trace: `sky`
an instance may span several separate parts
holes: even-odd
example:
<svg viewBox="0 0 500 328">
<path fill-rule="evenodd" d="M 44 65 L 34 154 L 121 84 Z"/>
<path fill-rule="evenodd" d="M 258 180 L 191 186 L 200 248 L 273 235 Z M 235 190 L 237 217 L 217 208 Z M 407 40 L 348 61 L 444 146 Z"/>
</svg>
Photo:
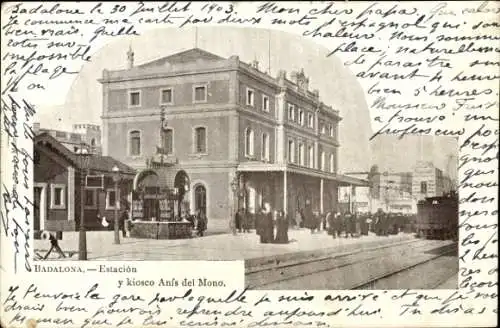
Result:
<svg viewBox="0 0 500 328">
<path fill-rule="evenodd" d="M 453 179 L 457 176 L 458 150 L 458 141 L 453 137 L 413 136 L 406 136 L 401 140 L 394 136 L 383 135 L 375 138 L 371 144 L 371 162 L 379 166 L 379 172 L 387 171 L 404 172 L 412 171 L 416 161 L 430 161 L 438 168 L 450 174 Z"/>
<path fill-rule="evenodd" d="M 125 37 L 113 40 L 94 53 L 92 62 L 85 64 L 77 75 L 63 104 L 54 104 L 40 111 L 39 121 L 42 127 L 69 130 L 74 123 L 86 123 L 101 124 L 102 98 L 101 84 L 96 81 L 102 76 L 102 69 L 114 70 L 126 68 L 127 50 L 131 46 L 135 54 L 135 64 L 139 65 L 169 55 L 196 47 L 226 58 L 237 54 L 242 61 L 249 63 L 256 58 L 259 62 L 262 70 L 270 71 L 271 76 L 277 76 L 278 71 L 284 69 L 290 78 L 290 72 L 304 68 L 304 73 L 310 77 L 310 90 L 318 89 L 323 102 L 338 110 L 343 118 L 340 124 L 339 133 L 341 147 L 339 153 L 339 170 L 344 171 L 353 169 L 364 170 L 369 169 L 370 149 L 368 140 L 372 133 L 370 117 L 363 90 L 353 74 L 334 56 L 326 57 L 330 50 L 298 35 L 279 31 L 251 28 L 217 27 L 200 27 L 196 36 L 195 29 L 159 29 L 147 31 L 137 38 Z"/>
</svg>

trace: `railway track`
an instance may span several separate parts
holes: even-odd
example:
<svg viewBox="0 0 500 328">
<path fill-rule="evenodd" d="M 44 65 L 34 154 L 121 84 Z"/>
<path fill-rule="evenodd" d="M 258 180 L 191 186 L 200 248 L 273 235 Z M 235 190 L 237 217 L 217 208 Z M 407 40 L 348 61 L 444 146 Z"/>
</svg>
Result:
<svg viewBox="0 0 500 328">
<path fill-rule="evenodd" d="M 379 289 L 433 289 L 437 288 L 447 281 L 458 272 L 458 263 L 456 255 L 457 249 L 457 244 L 452 244 L 437 249 L 433 252 L 433 256 L 419 260 L 404 267 L 399 268 L 395 270 L 390 270 L 359 284 L 351 289 Z"/>
<path fill-rule="evenodd" d="M 246 285 L 253 289 L 360 289 L 377 288 L 378 286 L 395 284 L 394 275 L 401 274 L 412 269 L 456 251 L 456 243 L 439 241 L 415 239 L 410 241 L 342 254 L 335 254 L 311 260 L 294 262 L 247 269 L 246 276 Z M 456 257 L 451 257 L 454 262 L 458 271 L 458 262 Z M 407 278 L 402 278 L 398 281 L 403 283 Z M 449 263 L 442 267 L 453 267 Z"/>
</svg>

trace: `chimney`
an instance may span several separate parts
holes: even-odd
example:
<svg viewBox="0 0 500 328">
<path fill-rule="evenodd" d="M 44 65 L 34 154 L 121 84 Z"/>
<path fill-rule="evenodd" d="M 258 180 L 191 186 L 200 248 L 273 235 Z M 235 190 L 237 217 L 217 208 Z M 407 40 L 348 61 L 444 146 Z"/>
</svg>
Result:
<svg viewBox="0 0 500 328">
<path fill-rule="evenodd" d="M 130 45 L 129 48 L 127 52 L 127 68 L 130 69 L 134 67 L 134 53 Z"/>
<path fill-rule="evenodd" d="M 259 63 L 258 61 L 254 59 L 251 64 L 252 67 L 257 70 L 259 69 Z"/>
</svg>

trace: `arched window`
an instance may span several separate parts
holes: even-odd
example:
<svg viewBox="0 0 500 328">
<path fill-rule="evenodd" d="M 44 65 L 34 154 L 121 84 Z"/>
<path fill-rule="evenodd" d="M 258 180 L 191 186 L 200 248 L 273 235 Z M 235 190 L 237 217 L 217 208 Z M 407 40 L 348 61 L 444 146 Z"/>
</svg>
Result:
<svg viewBox="0 0 500 328">
<path fill-rule="evenodd" d="M 309 157 L 308 162 L 309 168 L 314 168 L 314 147 L 310 145 L 308 148 Z"/>
<path fill-rule="evenodd" d="M 262 136 L 261 155 L 262 159 L 268 161 L 269 159 L 269 137 L 267 133 L 263 133 Z"/>
<path fill-rule="evenodd" d="M 132 156 L 139 156 L 141 153 L 141 135 L 140 131 L 135 130 L 130 132 L 129 137 L 129 143 L 130 147 L 129 148 L 131 157 Z"/>
<path fill-rule="evenodd" d="M 248 156 L 253 156 L 254 154 L 254 133 L 252 129 L 251 128 L 247 128 L 245 134 L 245 155 Z"/>
<path fill-rule="evenodd" d="M 299 146 L 299 157 L 300 165 L 304 166 L 305 164 L 305 153 L 304 144 L 300 143 Z"/>
<path fill-rule="evenodd" d="M 289 162 L 294 163 L 295 163 L 295 144 L 294 140 L 290 139 L 289 141 L 288 139 L 288 158 Z"/>
<path fill-rule="evenodd" d="M 321 162 L 320 169 L 324 171 L 326 168 L 325 166 L 326 162 L 325 164 L 326 158 L 325 153 L 323 150 L 321 153 Z"/>
<path fill-rule="evenodd" d="M 257 194 L 255 188 L 252 186 L 248 186 L 247 189 L 247 208 L 249 212 L 253 214 L 256 213 L 256 207 L 258 199 L 257 198 Z"/>
<path fill-rule="evenodd" d="M 162 131 L 162 147 L 165 154 L 172 154 L 173 152 L 173 130 L 171 129 L 166 129 Z"/>
<path fill-rule="evenodd" d="M 195 152 L 198 153 L 206 153 L 207 149 L 206 148 L 206 128 L 202 127 L 197 127 L 195 130 Z"/>
</svg>

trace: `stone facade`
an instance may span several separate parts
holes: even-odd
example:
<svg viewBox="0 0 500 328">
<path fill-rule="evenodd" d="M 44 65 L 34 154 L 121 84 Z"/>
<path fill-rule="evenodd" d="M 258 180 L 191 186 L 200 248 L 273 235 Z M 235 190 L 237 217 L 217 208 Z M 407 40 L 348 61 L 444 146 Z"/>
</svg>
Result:
<svg viewBox="0 0 500 328">
<path fill-rule="evenodd" d="M 258 63 L 244 63 L 236 55 L 226 59 L 196 48 L 134 67 L 133 56 L 129 54 L 129 69 L 116 71 L 104 70 L 101 81 L 103 88 L 103 152 L 139 170 L 143 170 L 161 153 L 162 165 L 155 169 L 160 175 L 171 176 L 182 169 L 189 178 L 189 189 L 185 197 L 193 214 L 197 208 L 197 187 L 202 186 L 205 192 L 209 229 L 228 229 L 228 220 L 238 206 L 254 212 L 266 203 L 273 209 L 283 208 L 290 214 L 309 200 L 316 212 L 334 208 L 337 201 L 337 188 L 343 177 L 337 175 L 338 157 L 338 125 L 341 120 L 339 112 L 321 102 L 318 91 L 309 91 L 309 79 L 303 71 L 294 72 L 288 77 L 284 70 L 275 78 L 259 70 Z M 169 184 L 169 179 L 163 179 L 163 184 Z"/>
</svg>

